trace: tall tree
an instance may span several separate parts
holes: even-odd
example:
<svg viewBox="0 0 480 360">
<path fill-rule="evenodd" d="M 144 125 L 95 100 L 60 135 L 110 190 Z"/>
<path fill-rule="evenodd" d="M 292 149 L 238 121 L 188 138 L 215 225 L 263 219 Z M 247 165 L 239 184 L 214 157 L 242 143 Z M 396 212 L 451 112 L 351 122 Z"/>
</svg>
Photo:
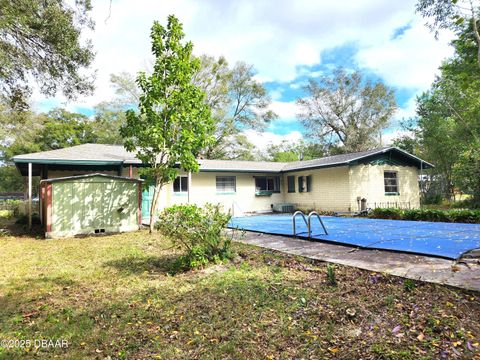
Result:
<svg viewBox="0 0 480 360">
<path fill-rule="evenodd" d="M 287 141 L 282 142 L 281 144 L 270 146 L 267 151 L 267 155 L 265 160 L 279 162 L 289 162 L 303 160 L 309 160 L 324 157 L 324 152 L 323 148 L 320 144 L 312 143 L 307 143 L 302 140 L 296 143 L 292 143 Z"/>
<path fill-rule="evenodd" d="M 14 108 L 24 109 L 28 105 L 26 99 L 31 90 L 31 78 L 35 80 L 43 94 L 51 96 L 61 89 L 67 98 L 71 98 L 78 94 L 89 93 L 93 88 L 92 78 L 86 77 L 81 71 L 90 65 L 94 56 L 90 42 L 82 44 L 81 37 L 81 31 L 87 28 L 93 29 L 93 23 L 87 15 L 91 8 L 90 0 L 78 0 L 73 3 L 68 1 L 56 0 L 0 0 L 0 96 L 9 101 L 10 105 Z"/>
<path fill-rule="evenodd" d="M 239 61 L 234 66 L 230 66 L 224 57 L 216 58 L 212 56 L 203 55 L 199 57 L 200 67 L 195 73 L 192 80 L 194 84 L 205 92 L 205 100 L 211 110 L 215 128 L 214 141 L 201 151 L 201 155 L 207 158 L 240 159 L 249 160 L 255 158 L 252 153 L 254 147 L 241 131 L 247 129 L 263 130 L 271 120 L 276 119 L 276 114 L 269 109 L 271 100 L 263 84 L 255 80 L 253 66 Z M 98 118 L 105 116 L 109 117 L 121 107 L 130 107 L 138 102 L 138 87 L 129 73 L 121 73 L 111 75 L 111 82 L 118 97 L 111 102 L 100 104 L 97 113 Z M 103 112 L 108 109 L 108 114 Z"/>
<path fill-rule="evenodd" d="M 10 128 L 12 134 L 8 141 L 0 147 L 3 154 L 3 160 L 8 162 L 10 158 L 16 155 L 34 152 L 52 150 L 88 143 L 98 143 L 100 136 L 96 134 L 91 120 L 83 114 L 73 113 L 67 111 L 63 109 L 55 109 L 46 114 L 36 114 L 32 113 L 24 114 L 25 118 L 20 122 L 12 123 Z"/>
<path fill-rule="evenodd" d="M 335 69 L 332 76 L 325 75 L 318 81 L 311 79 L 304 89 L 306 96 L 296 101 L 301 110 L 299 117 L 309 133 L 311 138 L 327 147 L 335 146 L 343 152 L 353 152 L 367 150 L 378 146 L 378 139 L 380 131 L 386 127 L 396 108 L 396 104 L 393 90 L 389 88 L 380 81 L 373 81 L 365 79 L 359 71 L 348 73 L 344 68 Z"/>
<path fill-rule="evenodd" d="M 457 161 L 453 169 L 453 177 L 456 184 L 462 191 L 472 196 L 473 203 L 476 207 L 480 207 L 480 139 L 475 139 L 469 146 L 464 148 L 460 153 Z"/>
<path fill-rule="evenodd" d="M 209 108 L 205 101 L 205 93 L 192 83 L 192 78 L 200 66 L 199 60 L 192 57 L 192 42 L 183 43 L 184 34 L 180 23 L 175 16 L 169 15 L 166 29 L 156 21 L 151 29 L 152 51 L 156 58 L 152 75 L 147 76 L 144 72 L 138 75 L 137 82 L 141 90 L 138 112 L 130 109 L 126 113 L 126 124 L 121 129 L 121 133 L 125 140 L 125 149 L 136 153 L 141 162 L 149 165 L 148 173 L 154 181 L 155 187 L 151 209 L 150 232 L 154 230 L 154 218 L 161 189 L 167 183 L 173 181 L 177 174 L 178 167 L 186 171 L 198 172 L 197 153 L 209 143 L 214 129 Z"/>
<path fill-rule="evenodd" d="M 455 52 L 453 57 L 444 61 L 440 69 L 441 73 L 432 85 L 431 89 L 418 98 L 417 113 L 419 117 L 416 131 L 426 160 L 434 163 L 436 167 L 433 171 L 434 176 L 438 181 L 444 197 L 453 198 L 456 189 L 473 195 L 476 201 L 479 200 L 475 194 L 480 194 L 480 182 L 470 181 L 472 176 L 479 171 L 474 169 L 478 164 L 475 150 L 480 142 L 480 123 L 477 118 L 480 111 L 480 103 L 477 98 L 480 90 L 480 78 L 476 61 L 476 47 L 474 37 L 471 31 L 471 24 L 465 23 L 457 34 L 457 38 L 452 42 Z"/>
<path fill-rule="evenodd" d="M 435 32 L 435 37 L 438 37 L 439 29 L 448 29 L 456 31 L 468 22 L 470 26 L 469 31 L 473 38 L 476 44 L 476 65 L 480 67 L 480 35 L 478 23 L 480 11 L 480 2 L 472 0 L 465 1 L 451 0 L 419 0 L 416 6 L 416 10 L 424 17 L 428 19 L 427 25 L 431 30 Z"/>
<path fill-rule="evenodd" d="M 95 133 L 97 134 L 99 143 L 114 144 L 123 144 L 123 139 L 120 133 L 120 128 L 126 123 L 125 111 L 128 109 L 136 108 L 140 99 L 140 90 L 134 78 L 130 73 L 122 72 L 122 73 L 110 75 L 110 82 L 116 95 L 113 99 L 99 103 L 95 107 L 94 120 L 92 124 Z"/>
<path fill-rule="evenodd" d="M 255 73 L 252 65 L 240 61 L 230 68 L 225 58 L 221 57 L 217 59 L 210 56 L 204 55 L 200 57 L 201 65 L 199 71 L 195 74 L 194 81 L 206 94 L 206 101 L 212 110 L 212 114 L 215 124 L 214 142 L 201 152 L 207 158 L 244 159 L 250 159 L 252 155 L 250 150 L 254 147 L 242 133 L 242 130 L 247 129 L 263 130 L 277 115 L 269 109 L 271 100 L 265 87 L 254 78 Z"/>
</svg>

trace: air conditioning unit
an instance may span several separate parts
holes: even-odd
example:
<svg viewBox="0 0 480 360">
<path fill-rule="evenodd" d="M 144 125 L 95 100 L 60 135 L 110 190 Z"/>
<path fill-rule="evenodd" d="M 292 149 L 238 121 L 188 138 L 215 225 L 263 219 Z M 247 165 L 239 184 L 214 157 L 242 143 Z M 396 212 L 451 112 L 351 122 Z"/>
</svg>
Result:
<svg viewBox="0 0 480 360">
<path fill-rule="evenodd" d="M 274 204 L 273 206 L 273 210 L 274 212 L 285 213 L 293 213 L 294 211 L 294 204 L 288 203 L 283 203 L 279 204 Z"/>
</svg>

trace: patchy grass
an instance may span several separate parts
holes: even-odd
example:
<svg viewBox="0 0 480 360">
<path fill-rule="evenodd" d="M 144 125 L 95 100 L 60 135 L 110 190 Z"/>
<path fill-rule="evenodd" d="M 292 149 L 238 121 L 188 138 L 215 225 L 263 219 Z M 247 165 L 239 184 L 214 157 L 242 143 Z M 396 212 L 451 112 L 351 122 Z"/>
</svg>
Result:
<svg viewBox="0 0 480 360">
<path fill-rule="evenodd" d="M 146 358 L 177 359 L 193 358 L 220 359 L 253 358 L 257 359 L 326 358 L 400 359 L 473 358 L 479 356 L 480 312 L 479 294 L 340 266 L 333 267 L 336 286 L 328 285 L 327 265 L 235 243 L 235 249 L 239 255 L 232 263 L 215 265 L 203 270 L 188 272 L 170 276 L 169 271 L 178 254 L 158 237 L 151 237 L 145 232 L 109 236 L 52 240 L 12 237 L 0 238 L 0 339 L 23 340 L 47 339 L 68 341 L 68 348 L 27 348 L 0 349 L 0 358 L 34 357 L 139 359 Z"/>
</svg>

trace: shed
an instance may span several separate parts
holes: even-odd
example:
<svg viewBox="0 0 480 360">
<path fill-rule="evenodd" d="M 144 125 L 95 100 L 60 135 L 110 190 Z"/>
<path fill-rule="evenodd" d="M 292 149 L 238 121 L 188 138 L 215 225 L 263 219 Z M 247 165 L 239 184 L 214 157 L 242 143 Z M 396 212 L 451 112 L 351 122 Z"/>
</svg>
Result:
<svg viewBox="0 0 480 360">
<path fill-rule="evenodd" d="M 95 173 L 84 175 L 49 179 L 41 180 L 40 185 L 41 198 L 40 211 L 40 216 L 45 229 L 45 237 L 50 238 L 65 237 L 83 234 L 135 231 L 141 226 L 142 180 L 132 178 Z"/>
</svg>

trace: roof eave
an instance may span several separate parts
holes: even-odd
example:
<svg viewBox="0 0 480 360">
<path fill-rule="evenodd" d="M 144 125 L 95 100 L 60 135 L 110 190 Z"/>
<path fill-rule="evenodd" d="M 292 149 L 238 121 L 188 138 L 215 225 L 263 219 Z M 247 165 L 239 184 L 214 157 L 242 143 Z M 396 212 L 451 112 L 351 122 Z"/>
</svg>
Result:
<svg viewBox="0 0 480 360">
<path fill-rule="evenodd" d="M 94 173 L 92 174 L 88 174 L 73 176 L 45 179 L 41 180 L 40 183 L 49 183 L 65 181 L 70 180 L 81 179 L 95 177 L 101 177 L 113 179 L 119 179 L 134 182 L 144 182 L 144 179 L 126 177 L 124 176 L 118 176 L 100 173 Z"/>
<path fill-rule="evenodd" d="M 235 173 L 268 173 L 279 174 L 283 171 L 279 170 L 259 170 L 239 169 L 228 169 L 222 168 L 224 169 L 200 169 L 199 172 L 216 172 Z"/>
<path fill-rule="evenodd" d="M 53 164 L 58 165 L 123 165 L 124 162 L 122 160 L 116 161 L 108 160 L 110 161 L 101 160 L 103 161 L 97 160 L 77 160 L 45 159 L 34 159 L 20 158 L 22 159 L 15 158 L 11 159 L 16 163 L 27 163 L 47 165 Z"/>
</svg>

